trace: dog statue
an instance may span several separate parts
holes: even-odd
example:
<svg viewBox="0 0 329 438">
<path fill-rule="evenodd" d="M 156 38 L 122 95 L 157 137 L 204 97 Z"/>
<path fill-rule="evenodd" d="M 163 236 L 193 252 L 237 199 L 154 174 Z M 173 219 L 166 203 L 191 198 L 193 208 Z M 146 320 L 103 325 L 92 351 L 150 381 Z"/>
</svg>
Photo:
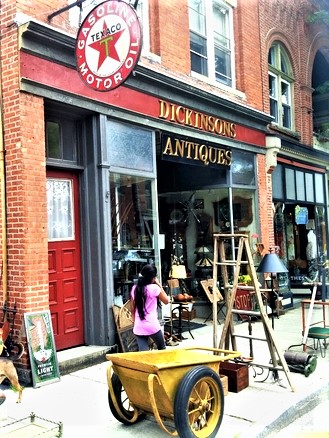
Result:
<svg viewBox="0 0 329 438">
<path fill-rule="evenodd" d="M 22 398 L 22 394 L 23 388 L 19 383 L 17 372 L 15 367 L 12 361 L 6 358 L 0 357 L 0 384 L 2 383 L 5 378 L 7 378 L 10 382 L 12 386 L 12 387 L 16 389 L 18 393 L 18 398 L 16 402 L 20 403 Z"/>
</svg>

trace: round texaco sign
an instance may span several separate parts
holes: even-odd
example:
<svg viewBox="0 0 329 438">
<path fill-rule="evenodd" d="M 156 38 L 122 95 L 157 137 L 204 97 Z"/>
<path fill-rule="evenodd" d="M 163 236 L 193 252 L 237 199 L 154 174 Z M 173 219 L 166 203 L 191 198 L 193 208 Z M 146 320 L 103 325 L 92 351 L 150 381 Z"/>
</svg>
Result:
<svg viewBox="0 0 329 438">
<path fill-rule="evenodd" d="M 109 0 L 99 5 L 90 12 L 83 22 L 79 30 L 76 43 L 76 62 L 78 72 L 83 81 L 90 87 L 99 91 L 109 91 L 114 89 L 121 85 L 129 76 L 138 61 L 140 55 L 142 44 L 141 27 L 136 12 L 133 7 L 123 1 Z"/>
</svg>

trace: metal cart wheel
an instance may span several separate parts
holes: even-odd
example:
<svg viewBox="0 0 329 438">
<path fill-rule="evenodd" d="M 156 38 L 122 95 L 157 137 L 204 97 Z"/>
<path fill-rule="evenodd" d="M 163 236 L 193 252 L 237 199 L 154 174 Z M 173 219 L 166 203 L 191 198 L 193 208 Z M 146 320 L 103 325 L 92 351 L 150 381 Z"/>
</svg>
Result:
<svg viewBox="0 0 329 438">
<path fill-rule="evenodd" d="M 134 424 L 144 419 L 146 414 L 142 413 L 138 413 L 135 408 L 131 404 L 129 399 L 119 378 L 117 374 L 113 373 L 111 379 L 112 386 L 115 400 L 112 399 L 110 391 L 108 391 L 108 400 L 110 409 L 113 415 L 117 420 L 126 425 Z M 116 403 L 119 410 L 116 408 L 115 403 Z"/>
<path fill-rule="evenodd" d="M 209 367 L 200 365 L 193 368 L 186 374 L 180 383 L 175 396 L 174 405 L 174 418 L 177 431 L 180 438 L 191 438 L 195 437 L 202 438 L 211 438 L 216 436 L 222 421 L 224 412 L 224 391 L 218 374 Z"/>
</svg>

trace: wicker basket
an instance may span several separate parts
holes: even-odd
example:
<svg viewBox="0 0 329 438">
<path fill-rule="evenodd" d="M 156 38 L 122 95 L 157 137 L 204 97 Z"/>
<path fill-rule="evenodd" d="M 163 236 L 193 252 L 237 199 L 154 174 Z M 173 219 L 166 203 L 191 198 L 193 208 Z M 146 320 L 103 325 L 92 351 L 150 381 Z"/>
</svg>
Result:
<svg viewBox="0 0 329 438">
<path fill-rule="evenodd" d="M 219 376 L 223 387 L 225 397 L 227 394 L 228 396 L 228 377 L 225 375 L 220 374 Z"/>
</svg>

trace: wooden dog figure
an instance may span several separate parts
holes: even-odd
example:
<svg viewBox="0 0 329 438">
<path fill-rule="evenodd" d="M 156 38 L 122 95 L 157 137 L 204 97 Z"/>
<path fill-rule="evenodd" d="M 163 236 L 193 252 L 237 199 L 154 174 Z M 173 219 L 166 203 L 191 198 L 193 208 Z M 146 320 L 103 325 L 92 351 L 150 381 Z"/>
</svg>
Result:
<svg viewBox="0 0 329 438">
<path fill-rule="evenodd" d="M 17 372 L 15 367 L 12 361 L 6 358 L 4 358 L 0 357 L 0 385 L 4 379 L 7 378 L 10 382 L 13 387 L 18 391 L 18 398 L 16 402 L 16 403 L 20 403 L 22 398 L 22 394 L 23 388 L 19 383 Z"/>
</svg>

